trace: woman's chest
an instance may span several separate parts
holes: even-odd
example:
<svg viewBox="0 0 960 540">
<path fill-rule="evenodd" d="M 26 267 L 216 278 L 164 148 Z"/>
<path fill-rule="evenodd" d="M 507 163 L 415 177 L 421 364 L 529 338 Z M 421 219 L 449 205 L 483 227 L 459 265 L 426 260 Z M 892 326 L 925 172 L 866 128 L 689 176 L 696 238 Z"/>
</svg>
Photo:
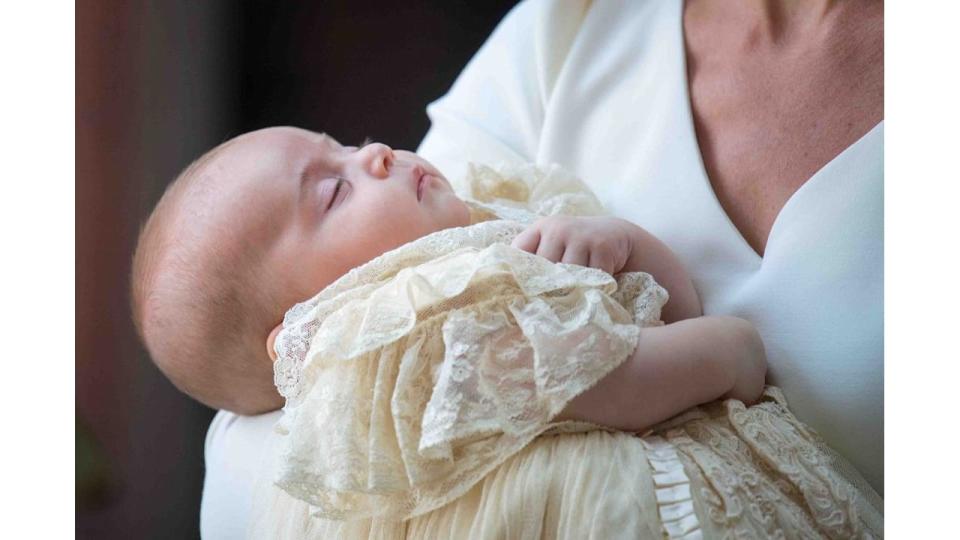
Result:
<svg viewBox="0 0 960 540">
<path fill-rule="evenodd" d="M 721 205 L 751 247 L 761 255 L 765 250 L 768 235 L 779 213 L 791 196 L 823 167 L 877 124 L 883 117 L 882 33 L 876 32 L 861 36 L 813 40 L 793 46 L 766 42 L 751 45 L 749 33 L 714 28 L 715 22 L 698 23 L 685 18 L 685 47 L 690 106 L 705 172 Z"/>
<path fill-rule="evenodd" d="M 710 119 L 708 134 L 713 142 L 701 145 L 695 127 L 697 114 L 691 103 L 682 24 L 682 2 L 650 2 L 641 10 L 621 12 L 607 5 L 595 6 L 570 54 L 546 104 L 536 162 L 558 162 L 584 179 L 613 214 L 636 221 L 675 248 L 689 248 L 689 263 L 728 275 L 757 269 L 763 260 L 720 191 L 711 183 L 710 161 L 701 147 L 721 147 L 715 161 L 736 174 L 721 175 L 719 185 L 733 194 L 741 215 L 761 216 L 763 237 L 772 251 L 807 258 L 822 250 L 811 242 L 787 247 L 782 239 L 787 232 L 806 239 L 827 236 L 865 206 L 856 202 L 861 185 L 871 189 L 882 184 L 882 128 L 873 127 L 880 121 L 880 90 L 868 100 L 862 83 L 832 76 L 838 66 L 827 68 L 817 61 L 799 61 L 792 67 L 803 66 L 806 74 L 787 76 L 792 69 L 778 70 L 776 76 L 760 76 L 772 64 L 738 67 L 734 75 L 723 76 L 716 57 L 701 65 L 703 77 L 692 85 Z M 836 213 L 827 215 L 826 204 L 832 198 L 841 198 Z M 871 73 L 868 86 L 875 85 L 877 73 Z"/>
<path fill-rule="evenodd" d="M 721 142 L 731 144 L 719 162 L 736 165 L 737 157 L 750 156 L 751 165 L 730 176 L 765 179 L 736 185 L 744 211 L 764 214 L 754 206 L 776 207 L 776 213 L 766 209 L 764 257 L 760 256 L 711 182 L 698 140 L 689 96 L 681 20 L 681 1 L 637 3 L 650 12 L 618 12 L 612 3 L 596 3 L 547 102 L 536 160 L 542 163 L 557 162 L 581 176 L 612 214 L 636 222 L 669 245 L 688 269 L 708 314 L 739 315 L 757 323 L 768 349 L 772 375 L 782 384 L 792 407 L 865 471 L 882 471 L 882 405 L 876 405 L 882 395 L 883 321 L 883 123 L 866 115 L 848 118 L 839 108 L 867 110 L 843 86 L 858 86 L 857 81 L 831 83 L 829 92 L 814 88 L 827 83 L 804 79 L 805 88 L 740 94 L 740 106 L 720 95 L 714 105 L 736 122 L 735 107 L 755 119 L 740 126 L 730 122 Z M 699 90 L 725 94 L 718 79 Z M 823 115 L 809 115 L 810 107 L 825 108 Z M 793 180 L 770 182 L 771 176 Z"/>
</svg>

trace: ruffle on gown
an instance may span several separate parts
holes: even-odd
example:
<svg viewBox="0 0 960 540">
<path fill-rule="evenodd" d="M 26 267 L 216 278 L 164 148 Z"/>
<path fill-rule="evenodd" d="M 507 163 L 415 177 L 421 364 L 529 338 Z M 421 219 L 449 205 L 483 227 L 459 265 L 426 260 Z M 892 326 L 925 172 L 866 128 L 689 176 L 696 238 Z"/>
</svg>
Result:
<svg viewBox="0 0 960 540">
<path fill-rule="evenodd" d="M 277 342 L 276 382 L 287 403 L 277 430 L 283 435 L 276 484 L 292 496 L 311 505 L 315 516 L 343 520 L 376 517 L 403 519 L 431 511 L 459 497 L 500 464 L 556 424 L 550 422 L 569 402 L 622 363 L 636 347 L 640 325 L 656 324 L 668 294 L 646 273 L 629 273 L 614 277 L 599 270 L 551 262 L 507 245 L 532 219 L 551 213 L 588 215 L 602 210 L 595 198 L 572 176 L 559 169 L 521 168 L 506 176 L 484 167 L 473 167 L 473 211 L 476 221 L 509 215 L 524 222 L 497 219 L 435 233 L 387 253 L 354 270 L 287 314 Z"/>
<path fill-rule="evenodd" d="M 286 435 L 278 485 L 293 496 L 314 505 L 318 516 L 336 519 L 371 517 L 405 518 L 436 509 L 464 493 L 490 471 L 551 426 L 551 420 L 573 399 L 622 363 L 636 347 L 639 329 L 634 320 L 656 321 L 667 294 L 647 274 L 633 273 L 618 277 L 636 296 L 614 299 L 618 281 L 599 270 L 553 263 L 497 242 L 481 249 L 452 242 L 448 254 L 404 270 L 345 301 L 339 295 L 320 303 L 304 317 L 318 323 L 298 373 L 283 377 L 300 383 L 286 390 L 290 399 L 278 427 Z M 475 237 L 479 230 L 495 236 L 517 224 L 495 220 L 450 233 Z M 318 320 L 314 313 L 327 312 L 330 303 L 338 306 Z"/>
<path fill-rule="evenodd" d="M 362 538 L 371 540 L 457 538 L 484 539 L 521 538 L 569 539 L 758 538 L 809 539 L 883 538 L 882 509 L 838 474 L 832 453 L 787 410 L 780 391 L 770 386 L 758 404 L 748 408 L 733 400 L 697 407 L 663 424 L 641 438 L 633 434 L 597 428 L 588 432 L 572 432 L 541 435 L 501 464 L 461 496 L 436 510 L 405 520 L 374 518 L 340 521 L 312 516 L 310 506 L 281 492 L 261 506 L 258 500 L 255 510 L 270 514 L 273 524 L 256 538 Z"/>
<path fill-rule="evenodd" d="M 558 212 L 597 211 L 589 197 L 545 190 L 531 202 L 544 172 L 522 172 L 513 177 L 473 168 L 473 215 L 479 220 L 508 214 L 524 222 L 490 221 L 436 233 L 395 250 L 353 271 L 288 314 L 278 341 L 277 384 L 288 400 L 274 443 L 275 483 L 254 502 L 253 538 L 710 538 L 722 537 L 865 538 L 882 536 L 882 511 L 836 472 L 836 460 L 811 431 L 792 416 L 777 388 L 768 388 L 761 403 L 749 408 L 733 400 L 692 409 L 640 437 L 584 423 L 550 421 L 564 405 L 619 365 L 633 351 L 641 326 L 657 324 L 666 293 L 646 274 L 625 274 L 615 279 L 599 270 L 553 263 L 507 247 L 514 236 L 546 207 Z"/>
</svg>

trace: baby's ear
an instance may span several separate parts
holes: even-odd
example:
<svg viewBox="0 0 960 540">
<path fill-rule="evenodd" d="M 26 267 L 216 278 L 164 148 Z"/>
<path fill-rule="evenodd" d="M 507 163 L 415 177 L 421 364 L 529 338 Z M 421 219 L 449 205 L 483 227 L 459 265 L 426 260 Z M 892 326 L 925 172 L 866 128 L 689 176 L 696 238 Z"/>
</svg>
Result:
<svg viewBox="0 0 960 540">
<path fill-rule="evenodd" d="M 266 344 L 266 348 L 269 356 L 272 362 L 276 362 L 277 356 L 274 346 L 278 334 L 282 329 L 282 323 L 275 326 L 270 333 L 267 338 Z"/>
</svg>

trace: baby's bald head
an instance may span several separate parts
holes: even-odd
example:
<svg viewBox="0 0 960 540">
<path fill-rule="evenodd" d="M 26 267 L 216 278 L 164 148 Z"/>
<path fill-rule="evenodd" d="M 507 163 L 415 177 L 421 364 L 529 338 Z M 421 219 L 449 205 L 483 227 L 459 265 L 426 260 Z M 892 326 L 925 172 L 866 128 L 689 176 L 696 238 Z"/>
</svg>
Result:
<svg viewBox="0 0 960 540">
<path fill-rule="evenodd" d="M 272 366 L 264 345 L 266 336 L 283 310 L 270 287 L 275 281 L 266 276 L 261 261 L 267 234 L 250 234 L 250 228 L 263 228 L 264 212 L 231 195 L 230 179 L 222 177 L 216 157 L 230 145 L 231 141 L 210 151 L 187 168 L 168 188 L 142 230 L 133 262 L 132 277 L 133 316 L 139 332 L 155 363 L 180 390 L 210 407 L 230 410 L 242 414 L 256 414 L 279 408 L 284 403 L 273 385 Z"/>
<path fill-rule="evenodd" d="M 469 211 L 437 169 L 415 154 L 374 142 L 361 148 L 344 146 L 326 135 L 289 127 L 275 127 L 248 133 L 219 146 L 189 167 L 168 189 L 142 231 L 133 266 L 133 309 L 138 328 L 155 362 L 179 388 L 207 405 L 250 414 L 278 408 L 283 402 L 274 387 L 266 343 L 289 307 L 310 297 L 350 270 L 389 250 L 436 231 L 469 224 Z"/>
</svg>

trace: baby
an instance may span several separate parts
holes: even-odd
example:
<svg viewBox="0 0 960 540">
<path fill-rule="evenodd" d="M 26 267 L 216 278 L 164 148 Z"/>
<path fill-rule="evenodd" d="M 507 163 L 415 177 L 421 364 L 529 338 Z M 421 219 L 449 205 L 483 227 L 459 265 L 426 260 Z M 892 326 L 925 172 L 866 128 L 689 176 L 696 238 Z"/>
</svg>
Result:
<svg viewBox="0 0 960 540">
<path fill-rule="evenodd" d="M 181 390 L 208 405 L 249 415 L 285 407 L 272 442 L 272 460 L 255 496 L 252 536 L 259 538 L 396 537 L 536 537 L 560 530 L 572 537 L 868 537 L 882 535 L 882 516 L 836 469 L 835 457 L 788 411 L 778 390 L 763 388 L 766 354 L 751 324 L 733 317 L 705 317 L 686 271 L 666 246 L 637 226 L 604 215 L 596 199 L 567 175 L 539 184 L 473 174 L 470 201 L 460 199 L 437 168 L 415 154 L 376 143 L 344 147 L 328 136 L 294 128 L 271 128 L 236 137 L 200 158 L 170 186 L 144 228 L 133 264 L 133 309 L 138 328 L 155 362 Z M 516 533 L 531 526 L 546 527 L 538 533 Z"/>
<path fill-rule="evenodd" d="M 138 329 L 154 361 L 179 389 L 208 406 L 248 415 L 279 409 L 284 404 L 272 381 L 273 342 L 286 310 L 354 268 L 385 252 L 439 230 L 470 224 L 470 211 L 437 169 L 416 154 L 375 143 L 359 147 L 343 146 L 329 136 L 287 126 L 244 134 L 215 148 L 191 165 L 168 189 L 144 227 L 134 259 L 132 278 L 133 313 Z M 620 219 L 555 217 L 535 223 L 515 239 L 514 246 L 553 261 L 595 267 L 611 273 L 645 270 L 670 292 L 671 301 L 663 308 L 663 320 L 672 325 L 647 331 L 645 358 L 629 369 L 642 369 L 629 378 L 612 377 L 578 399 L 564 414 L 627 429 L 640 429 L 696 404 L 727 395 L 752 403 L 761 393 L 766 363 L 760 338 L 748 322 L 729 317 L 701 317 L 700 303 L 683 267 L 667 247 L 640 228 Z"/>
</svg>

